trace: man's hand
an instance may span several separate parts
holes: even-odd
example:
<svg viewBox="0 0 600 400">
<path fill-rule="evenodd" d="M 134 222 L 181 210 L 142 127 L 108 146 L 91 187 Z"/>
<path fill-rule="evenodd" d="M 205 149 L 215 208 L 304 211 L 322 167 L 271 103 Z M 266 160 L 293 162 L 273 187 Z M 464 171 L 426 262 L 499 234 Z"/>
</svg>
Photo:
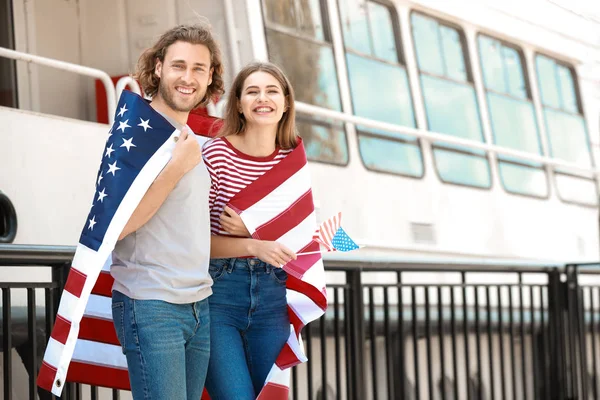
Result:
<svg viewBox="0 0 600 400">
<path fill-rule="evenodd" d="M 171 162 L 179 167 L 183 174 L 185 174 L 191 170 L 202 161 L 202 150 L 200 145 L 193 134 L 189 134 L 187 128 L 181 132 L 172 154 L 172 158 Z"/>
<path fill-rule="evenodd" d="M 295 253 L 285 246 L 275 241 L 266 241 L 254 240 L 250 250 L 252 255 L 269 264 L 278 267 L 282 267 L 290 261 L 297 258 Z"/>
<path fill-rule="evenodd" d="M 229 207 L 225 206 L 224 210 L 220 217 L 220 223 L 222 228 L 228 233 L 235 236 L 240 237 L 251 237 L 250 233 L 239 215 L 233 210 Z"/>
</svg>

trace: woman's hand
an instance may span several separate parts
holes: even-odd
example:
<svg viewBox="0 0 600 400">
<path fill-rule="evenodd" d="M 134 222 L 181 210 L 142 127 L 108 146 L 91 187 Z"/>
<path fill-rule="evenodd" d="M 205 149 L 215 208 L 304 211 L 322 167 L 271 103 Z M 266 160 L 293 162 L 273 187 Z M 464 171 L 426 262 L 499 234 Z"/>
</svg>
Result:
<svg viewBox="0 0 600 400">
<path fill-rule="evenodd" d="M 250 249 L 252 255 L 269 264 L 278 267 L 282 267 L 290 261 L 296 259 L 296 254 L 288 248 L 282 244 L 274 241 L 266 241 L 254 240 Z"/>
<path fill-rule="evenodd" d="M 222 228 L 228 233 L 235 236 L 240 237 L 251 237 L 250 233 L 243 222 L 240 216 L 233 210 L 227 206 L 225 206 L 224 210 L 220 217 L 220 223 Z"/>
</svg>

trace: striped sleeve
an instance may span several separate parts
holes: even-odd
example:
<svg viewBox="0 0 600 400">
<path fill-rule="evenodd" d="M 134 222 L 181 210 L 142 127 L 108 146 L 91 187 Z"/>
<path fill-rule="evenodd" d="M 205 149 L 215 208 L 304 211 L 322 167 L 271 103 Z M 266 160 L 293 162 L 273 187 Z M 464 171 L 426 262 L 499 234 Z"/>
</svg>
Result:
<svg viewBox="0 0 600 400">
<path fill-rule="evenodd" d="M 211 187 L 209 199 L 211 222 L 211 234 L 216 235 L 230 235 L 221 228 L 219 218 L 225 207 L 236 194 L 260 177 L 288 155 L 291 150 L 279 150 L 273 155 L 269 157 L 259 158 L 248 156 L 236 150 L 229 142 L 222 138 L 217 138 L 206 143 L 203 149 L 203 157 L 211 179 Z"/>
</svg>

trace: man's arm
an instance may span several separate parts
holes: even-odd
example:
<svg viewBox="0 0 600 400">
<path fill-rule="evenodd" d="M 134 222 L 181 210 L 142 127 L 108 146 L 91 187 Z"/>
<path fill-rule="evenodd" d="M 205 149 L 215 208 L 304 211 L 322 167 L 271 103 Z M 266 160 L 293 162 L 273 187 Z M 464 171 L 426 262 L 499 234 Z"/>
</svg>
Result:
<svg viewBox="0 0 600 400">
<path fill-rule="evenodd" d="M 172 158 L 150 187 L 131 216 L 118 239 L 120 240 L 131 233 L 136 231 L 151 219 L 161 206 L 183 176 L 192 169 L 200 162 L 202 155 L 200 146 L 194 136 L 185 131 L 180 134 L 176 147 L 173 152 Z"/>
<path fill-rule="evenodd" d="M 249 238 L 238 238 L 212 235 L 211 238 L 211 258 L 228 258 L 248 256 L 254 256 L 269 264 L 276 266 L 282 266 L 292 260 L 296 259 L 295 253 L 282 244 L 275 241 L 265 241 Z"/>
</svg>

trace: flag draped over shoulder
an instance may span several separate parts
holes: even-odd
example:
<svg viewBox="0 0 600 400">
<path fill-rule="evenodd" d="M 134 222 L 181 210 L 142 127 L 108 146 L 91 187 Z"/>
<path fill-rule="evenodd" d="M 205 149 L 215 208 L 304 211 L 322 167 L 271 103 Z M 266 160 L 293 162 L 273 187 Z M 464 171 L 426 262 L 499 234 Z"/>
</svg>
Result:
<svg viewBox="0 0 600 400">
<path fill-rule="evenodd" d="M 82 232 L 60 302 L 56 319 L 37 380 L 37 385 L 59 396 L 66 381 L 70 381 L 125 389 L 129 388 L 126 360 L 119 345 L 112 321 L 111 295 L 112 281 L 109 271 L 112 251 L 125 225 L 148 189 L 170 159 L 176 138 L 181 133 L 158 113 L 141 97 L 129 91 L 123 91 L 102 157 L 102 162 L 98 172 L 93 203 Z"/>
<path fill-rule="evenodd" d="M 287 288 L 287 300 L 290 319 L 290 335 L 286 344 L 279 355 L 258 398 L 260 400 L 287 400 L 289 391 L 289 367 L 307 361 L 301 342 L 300 334 L 303 327 L 324 314 L 327 304 L 324 267 L 319 251 L 320 245 L 312 239 L 317 225 L 316 220 L 308 166 L 305 151 L 301 141 L 298 146 L 281 161 L 254 182 L 239 192 L 231 199 L 229 206 L 239 214 L 254 239 L 278 241 L 297 253 L 304 252 L 314 252 L 313 254 L 299 255 L 297 259 L 285 265 L 284 270 L 288 273 Z"/>
</svg>

